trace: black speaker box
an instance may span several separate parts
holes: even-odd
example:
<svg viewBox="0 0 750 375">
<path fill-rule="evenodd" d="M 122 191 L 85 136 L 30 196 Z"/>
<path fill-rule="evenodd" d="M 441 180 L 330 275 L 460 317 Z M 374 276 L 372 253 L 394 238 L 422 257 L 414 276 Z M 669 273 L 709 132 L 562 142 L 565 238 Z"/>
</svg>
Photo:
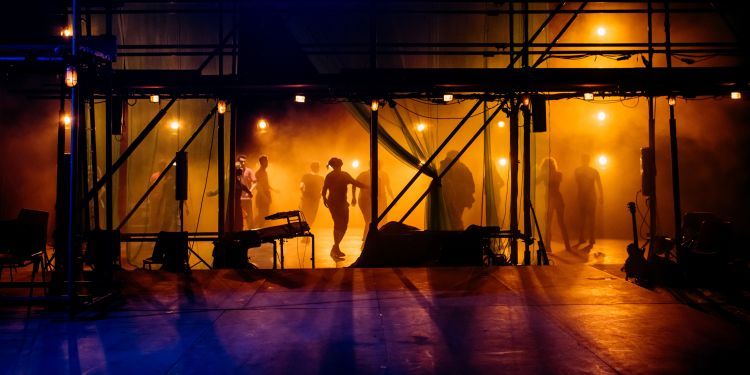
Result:
<svg viewBox="0 0 750 375">
<path fill-rule="evenodd" d="M 546 117 L 546 100 L 544 96 L 538 95 L 534 95 L 530 98 L 532 110 L 532 128 L 533 132 L 546 132 L 547 128 Z"/>
<path fill-rule="evenodd" d="M 175 197 L 176 200 L 187 200 L 188 192 L 188 165 L 187 152 L 182 151 L 176 154 L 176 176 L 175 180 L 176 184 Z"/>
</svg>

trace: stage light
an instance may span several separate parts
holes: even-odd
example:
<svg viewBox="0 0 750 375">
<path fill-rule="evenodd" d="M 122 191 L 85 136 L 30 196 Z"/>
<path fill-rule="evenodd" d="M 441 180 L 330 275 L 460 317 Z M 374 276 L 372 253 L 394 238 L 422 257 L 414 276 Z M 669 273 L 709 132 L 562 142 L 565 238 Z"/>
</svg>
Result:
<svg viewBox="0 0 750 375">
<path fill-rule="evenodd" d="M 504 128 L 505 126 L 505 122 L 501 120 L 501 122 L 500 120 L 497 124 L 499 128 Z"/>
<path fill-rule="evenodd" d="M 444 94 L 443 97 L 443 101 L 445 102 L 449 102 L 453 100 L 453 95 L 451 94 Z"/>
<path fill-rule="evenodd" d="M 418 166 L 421 168 L 422 167 L 425 165 L 425 161 L 420 159 L 419 162 Z"/>
<path fill-rule="evenodd" d="M 530 98 L 529 96 L 525 96 L 522 98 L 522 102 L 524 106 L 528 107 L 530 103 Z"/>
<path fill-rule="evenodd" d="M 600 27 L 602 26 L 598 27 L 596 31 L 597 35 L 601 37 L 605 36 L 607 31 L 605 27 Z"/>
<path fill-rule="evenodd" d="M 219 100 L 217 103 L 217 111 L 219 114 L 223 114 L 225 113 L 227 108 L 226 103 L 224 100 Z"/>
<path fill-rule="evenodd" d="M 373 111 L 377 111 L 379 108 L 379 104 L 378 100 L 372 100 L 371 105 L 371 110 Z"/>
<path fill-rule="evenodd" d="M 426 125 L 424 123 L 420 123 L 416 125 L 416 130 L 419 132 L 424 132 L 426 129 Z"/>
<path fill-rule="evenodd" d="M 160 101 L 160 96 L 158 95 L 151 95 L 149 98 L 150 102 L 153 103 L 159 103 Z"/>
<path fill-rule="evenodd" d="M 175 120 L 171 122 L 169 126 L 172 130 L 178 130 L 180 128 L 180 124 L 178 120 Z"/>
<path fill-rule="evenodd" d="M 675 97 L 668 97 L 668 105 L 671 106 L 675 106 L 676 102 L 676 101 Z"/>
<path fill-rule="evenodd" d="M 352 168 L 356 169 L 359 168 L 360 163 L 359 162 L 359 161 L 355 159 L 354 161 L 353 159 L 351 166 L 352 164 Z"/>
<path fill-rule="evenodd" d="M 76 68 L 73 66 L 68 66 L 66 69 L 65 78 L 65 82 L 66 86 L 71 88 L 77 85 L 78 78 Z"/>
<path fill-rule="evenodd" d="M 742 98 L 740 97 L 742 97 L 740 92 L 731 92 L 730 96 L 732 98 L 730 99 L 737 100 Z"/>
<path fill-rule="evenodd" d="M 502 157 L 498 159 L 498 162 L 501 167 L 503 167 L 507 166 L 508 161 L 507 158 L 503 157 Z"/>
<path fill-rule="evenodd" d="M 267 121 L 264 119 L 260 119 L 257 124 L 257 127 L 261 130 L 265 130 L 267 129 L 269 125 Z"/>
<path fill-rule="evenodd" d="M 594 94 L 592 93 L 584 93 L 584 99 L 588 101 L 589 100 L 593 100 L 594 98 Z"/>
<path fill-rule="evenodd" d="M 70 128 L 72 121 L 72 117 L 68 114 L 63 114 L 61 118 L 61 121 L 66 129 L 70 129 Z"/>
<path fill-rule="evenodd" d="M 600 121 L 604 121 L 606 118 L 606 113 L 603 111 L 599 111 L 597 115 L 597 119 Z"/>
<path fill-rule="evenodd" d="M 68 38 L 72 37 L 73 33 L 72 28 L 71 26 L 65 26 L 60 32 L 60 36 L 67 38 Z"/>
<path fill-rule="evenodd" d="M 306 99 L 307 98 L 303 95 L 296 95 L 294 101 L 297 103 L 305 103 Z"/>
<path fill-rule="evenodd" d="M 602 167 L 606 166 L 608 164 L 608 160 L 607 156 L 602 154 L 601 156 L 600 154 L 597 160 L 599 165 Z"/>
</svg>

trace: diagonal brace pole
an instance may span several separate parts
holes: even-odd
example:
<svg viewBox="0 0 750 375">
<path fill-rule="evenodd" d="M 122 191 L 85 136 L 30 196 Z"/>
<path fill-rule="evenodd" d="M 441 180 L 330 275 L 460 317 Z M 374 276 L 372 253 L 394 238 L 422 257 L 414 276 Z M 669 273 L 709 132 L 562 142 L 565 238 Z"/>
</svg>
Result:
<svg viewBox="0 0 750 375">
<path fill-rule="evenodd" d="M 417 171 L 415 175 L 411 179 L 397 195 L 380 215 L 377 219 L 376 225 L 379 224 L 402 197 L 409 189 L 418 178 L 428 167 L 446 146 L 473 114 L 483 101 L 484 100 L 478 100 L 475 104 L 458 124 L 432 154 Z"/>
<path fill-rule="evenodd" d="M 143 130 L 113 164 L 109 173 L 106 173 L 101 179 L 97 181 L 93 188 L 86 194 L 85 201 L 88 202 L 93 197 L 97 195 L 98 190 L 102 188 L 107 181 L 111 179 L 117 169 L 123 165 L 127 161 L 128 157 L 132 154 L 166 114 L 177 98 L 173 97 L 167 104 L 165 107 L 160 110 Z M 112 141 L 108 139 L 107 142 Z"/>
<path fill-rule="evenodd" d="M 532 66 L 534 68 L 538 67 L 546 58 L 546 55 L 550 52 L 553 47 L 559 40 L 564 34 L 571 25 L 576 18 L 585 7 L 589 1 L 583 1 L 578 8 L 564 26 L 558 33 L 548 46 L 545 49 L 545 50 L 538 58 Z"/>
<path fill-rule="evenodd" d="M 480 135 L 484 132 L 486 128 L 493 120 L 498 113 L 502 110 L 504 105 L 508 101 L 506 99 L 498 105 L 496 110 L 492 114 L 477 131 L 462 149 L 458 153 L 456 157 L 441 171 L 437 178 L 433 180 L 433 184 L 440 181 L 450 169 L 468 149 Z M 402 224 L 405 220 L 427 196 L 432 188 L 432 183 L 399 221 Z"/>
<path fill-rule="evenodd" d="M 531 37 L 525 44 L 520 54 L 514 56 L 509 66 L 513 66 L 517 62 L 520 57 L 529 51 L 529 47 L 560 11 L 564 7 L 566 3 L 562 0 L 556 7 L 548 16 Z"/>
<path fill-rule="evenodd" d="M 131 217 L 149 196 L 151 192 L 155 189 L 171 168 L 176 161 L 176 155 L 168 164 L 165 168 L 159 175 L 155 181 L 146 191 L 134 206 L 123 219 L 116 229 L 119 230 L 126 224 Z M 214 106 L 198 127 L 178 152 L 185 152 L 187 149 L 196 138 L 216 112 L 218 107 Z"/>
</svg>

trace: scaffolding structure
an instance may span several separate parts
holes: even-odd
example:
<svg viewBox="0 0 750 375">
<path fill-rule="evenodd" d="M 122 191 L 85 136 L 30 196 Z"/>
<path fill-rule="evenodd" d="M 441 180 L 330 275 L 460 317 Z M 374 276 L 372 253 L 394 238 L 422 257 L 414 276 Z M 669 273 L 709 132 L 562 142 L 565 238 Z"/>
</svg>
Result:
<svg viewBox="0 0 750 375">
<path fill-rule="evenodd" d="M 67 272 L 67 296 L 73 296 L 74 262 L 80 252 L 82 241 L 104 215 L 104 231 L 118 231 L 124 226 L 173 166 L 173 159 L 131 208 L 121 202 L 119 217 L 115 220 L 114 176 L 127 168 L 128 159 L 179 99 L 225 100 L 231 110 L 228 120 L 215 104 L 181 148 L 183 152 L 215 116 L 218 124 L 218 231 L 190 234 L 195 240 L 214 240 L 229 228 L 226 211 L 234 207 L 225 191 L 234 191 L 234 179 L 226 177 L 235 158 L 238 111 L 233 107 L 239 98 L 262 100 L 288 99 L 298 94 L 313 98 L 333 98 L 368 104 L 402 98 L 439 99 L 445 94 L 475 102 L 474 107 L 456 127 L 456 132 L 479 105 L 491 100 L 502 103 L 472 138 L 472 143 L 500 110 L 510 117 L 510 198 L 511 264 L 531 264 L 528 240 L 520 253 L 518 240 L 533 237 L 529 183 L 530 161 L 531 113 L 523 98 L 539 95 L 547 100 L 595 95 L 649 98 L 649 147 L 655 148 L 655 97 L 693 97 L 746 91 L 750 76 L 745 68 L 747 49 L 743 35 L 736 30 L 729 6 L 714 2 L 674 1 L 640 1 L 600 3 L 585 1 L 514 1 L 500 2 L 470 1 L 458 2 L 409 0 L 363 1 L 268 1 L 208 0 L 74 1 L 59 15 L 70 20 L 70 34 L 54 38 L 54 43 L 0 46 L 2 64 L 26 64 L 41 72 L 76 71 L 78 83 L 69 88 L 63 84 L 17 90 L 30 95 L 59 98 L 62 108 L 69 105 L 71 117 L 69 153 L 66 153 L 66 130 L 62 121 L 58 127 L 57 268 Z M 298 41 L 293 53 L 279 45 L 282 56 L 299 54 L 311 60 L 341 55 L 358 62 L 352 67 L 310 74 L 259 74 L 241 69 L 241 57 L 253 56 L 254 45 L 242 39 L 243 18 L 251 14 L 255 17 L 354 17 L 365 22 L 360 40 L 341 42 Z M 382 38 L 382 19 L 392 17 L 434 17 L 487 17 L 500 31 L 493 40 L 395 42 Z M 113 31 L 123 18 L 160 14 L 197 16 L 212 20 L 214 43 L 117 43 L 122 38 Z M 578 18 L 588 15 L 645 17 L 646 41 L 620 43 L 564 42 L 566 33 Z M 721 41 L 672 41 L 670 19 L 679 15 L 712 15 L 733 38 Z M 113 154 L 114 136 L 128 117 L 127 100 L 145 100 L 154 95 L 168 101 L 133 140 L 121 139 L 119 157 Z M 494 59 L 493 67 L 395 67 L 383 61 L 402 56 Z M 675 230 L 674 238 L 680 238 L 681 219 L 676 119 L 670 106 L 670 131 Z M 591 68 L 545 67 L 546 62 L 592 56 L 634 62 L 642 66 L 622 68 Z M 126 69 L 123 60 L 192 57 L 201 63 L 179 70 L 149 69 Z M 104 174 L 99 176 L 96 169 L 99 148 L 94 131 L 95 102 L 105 103 Z M 370 133 L 371 186 L 377 186 L 379 125 L 377 108 L 372 107 Z M 373 210 L 370 230 L 376 234 L 379 222 L 426 169 L 421 167 L 383 214 Z M 93 220 L 87 219 L 89 203 L 104 189 L 104 213 L 94 203 Z M 655 233 L 656 198 L 650 201 L 651 233 Z M 720 58 L 723 66 L 708 66 L 701 61 L 709 57 Z M 124 239 L 142 240 L 144 233 L 122 233 Z M 425 164 L 429 165 L 448 142 L 450 135 Z M 378 207 L 377 189 L 372 189 L 372 207 Z M 556 33 L 549 34 L 551 24 L 560 24 Z M 89 165 L 95 176 L 89 185 Z M 659 27 L 663 41 L 655 41 Z"/>
</svg>

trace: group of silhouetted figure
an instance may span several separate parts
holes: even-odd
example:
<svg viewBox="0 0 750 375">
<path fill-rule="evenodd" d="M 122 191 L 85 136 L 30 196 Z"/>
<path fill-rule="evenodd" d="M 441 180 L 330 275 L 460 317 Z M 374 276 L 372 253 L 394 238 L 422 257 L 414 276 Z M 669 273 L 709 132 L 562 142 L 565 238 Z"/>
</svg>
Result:
<svg viewBox="0 0 750 375">
<path fill-rule="evenodd" d="M 329 211 L 333 222 L 333 244 L 330 254 L 333 258 L 339 260 L 346 257 L 340 246 L 348 228 L 350 205 L 359 207 L 365 223 L 362 241 L 366 240 L 372 217 L 372 202 L 370 189 L 371 173 L 369 169 L 359 174 L 356 179 L 342 169 L 344 163 L 340 158 L 332 157 L 325 166 L 332 170 L 325 176 L 320 175 L 320 163 L 312 162 L 300 181 L 300 199 L 299 208 L 308 224 L 312 226 L 316 220 L 321 201 Z M 227 210 L 228 231 L 239 231 L 265 226 L 265 217 L 271 213 L 272 193 L 279 192 L 271 186 L 268 174 L 269 159 L 264 155 L 258 158 L 258 168 L 254 170 L 248 167 L 246 155 L 239 155 L 235 162 L 234 205 Z M 456 159 L 458 152 L 448 151 L 438 167 L 441 172 L 450 167 L 440 181 L 441 193 L 447 215 L 444 226 L 451 230 L 465 230 L 462 218 L 464 211 L 471 208 L 474 203 L 475 186 L 473 174 L 468 166 Z M 597 206 L 603 199 L 601 179 L 597 170 L 590 166 L 590 157 L 583 154 L 580 166 L 575 169 L 574 176 L 577 187 L 577 198 L 580 229 L 578 246 L 588 241 L 589 247 L 595 243 L 595 215 Z M 565 202 L 560 188 L 564 177 L 553 157 L 543 159 L 539 169 L 537 184 L 546 185 L 548 202 L 544 240 L 549 244 L 551 240 L 551 230 L 553 218 L 557 220 L 566 250 L 572 250 L 565 218 Z M 154 224 L 159 224 L 159 230 L 175 230 L 179 225 L 176 200 L 166 198 L 174 193 L 173 174 L 168 174 L 161 186 L 167 186 L 169 190 L 157 189 L 152 194 L 151 214 Z M 393 195 L 388 174 L 382 170 L 382 163 L 378 162 L 378 213 L 383 213 Z M 500 188 L 503 183 L 498 173 L 494 177 Z M 158 172 L 151 176 L 152 184 L 158 176 Z M 208 192 L 209 196 L 216 195 L 218 191 Z M 351 202 L 347 199 L 351 188 Z"/>
</svg>

